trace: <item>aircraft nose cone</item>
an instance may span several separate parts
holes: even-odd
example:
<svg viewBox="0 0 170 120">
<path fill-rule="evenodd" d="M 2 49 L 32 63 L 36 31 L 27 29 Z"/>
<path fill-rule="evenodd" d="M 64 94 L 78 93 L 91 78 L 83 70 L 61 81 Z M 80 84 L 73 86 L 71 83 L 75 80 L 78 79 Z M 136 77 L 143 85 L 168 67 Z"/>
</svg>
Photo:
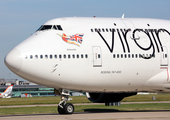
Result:
<svg viewBox="0 0 170 120">
<path fill-rule="evenodd" d="M 11 50 L 6 56 L 4 60 L 5 65 L 12 71 L 15 73 L 19 71 L 22 65 L 22 60 L 20 51 L 17 49 L 15 48 Z"/>
</svg>

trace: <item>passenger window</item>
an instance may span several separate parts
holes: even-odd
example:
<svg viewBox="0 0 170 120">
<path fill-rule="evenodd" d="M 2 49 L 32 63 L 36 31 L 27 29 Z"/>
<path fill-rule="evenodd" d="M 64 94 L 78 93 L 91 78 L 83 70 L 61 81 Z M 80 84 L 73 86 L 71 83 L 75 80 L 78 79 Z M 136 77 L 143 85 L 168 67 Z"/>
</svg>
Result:
<svg viewBox="0 0 170 120">
<path fill-rule="evenodd" d="M 102 32 L 100 31 L 102 30 L 98 29 L 99 32 Z"/>
<path fill-rule="evenodd" d="M 130 54 L 128 54 L 128 58 L 130 58 Z"/>
<path fill-rule="evenodd" d="M 58 30 L 63 30 L 61 26 L 62 25 L 57 25 Z"/>
<path fill-rule="evenodd" d="M 69 60 L 71 56 L 69 54 L 68 56 Z"/>
<path fill-rule="evenodd" d="M 59 55 L 60 60 L 62 57 L 62 55 Z"/>
<path fill-rule="evenodd" d="M 151 53 L 149 56 L 152 57 Z"/>
<path fill-rule="evenodd" d="M 48 57 L 48 55 L 45 55 L 46 60 Z"/>
<path fill-rule="evenodd" d="M 50 55 L 50 59 L 52 59 L 52 55 Z"/>
<path fill-rule="evenodd" d="M 81 54 L 81 58 L 83 58 L 83 54 Z"/>
<path fill-rule="evenodd" d="M 35 55 L 35 58 L 38 59 L 38 55 Z"/>
<path fill-rule="evenodd" d="M 43 57 L 43 55 L 40 55 L 41 60 Z"/>
<path fill-rule="evenodd" d="M 167 54 L 165 54 L 165 58 L 167 58 Z"/>
<path fill-rule="evenodd" d="M 144 53 L 143 56 L 144 57 L 145 57 Z"/>
<path fill-rule="evenodd" d="M 117 54 L 117 58 L 119 58 L 119 54 Z"/>
<path fill-rule="evenodd" d="M 101 57 L 99 53 L 98 56 L 99 59 Z"/>
<path fill-rule="evenodd" d="M 54 55 L 55 58 L 57 58 L 57 55 Z"/>
<path fill-rule="evenodd" d="M 108 29 L 106 27 L 106 32 L 108 32 Z"/>
<path fill-rule="evenodd" d="M 66 58 L 66 55 L 64 55 L 64 58 Z"/>
<path fill-rule="evenodd" d="M 73 58 L 75 58 L 75 55 L 72 55 Z"/>
<path fill-rule="evenodd" d="M 126 58 L 127 56 L 125 53 L 124 57 Z"/>
<path fill-rule="evenodd" d="M 95 32 L 97 32 L 97 28 L 95 28 Z"/>
<path fill-rule="evenodd" d="M 30 59 L 33 59 L 33 57 L 34 56 L 30 55 Z"/>
<path fill-rule="evenodd" d="M 138 58 L 138 54 L 136 54 L 136 58 Z"/>
<path fill-rule="evenodd" d="M 113 58 L 115 58 L 115 54 L 113 54 Z"/>
<path fill-rule="evenodd" d="M 79 58 L 79 55 L 77 53 L 77 58 Z"/>
<path fill-rule="evenodd" d="M 105 32 L 104 28 L 102 28 L 102 31 Z"/>
<path fill-rule="evenodd" d="M 123 54 L 121 54 L 121 58 L 123 58 Z"/>
<path fill-rule="evenodd" d="M 91 29 L 91 32 L 93 32 L 93 29 Z"/>
<path fill-rule="evenodd" d="M 27 55 L 26 54 L 25 59 L 27 59 Z"/>
<path fill-rule="evenodd" d="M 85 57 L 88 58 L 88 55 L 86 53 Z"/>
<path fill-rule="evenodd" d="M 147 59 L 148 58 L 148 54 L 146 54 Z"/>
<path fill-rule="evenodd" d="M 134 54 L 132 54 L 132 58 L 134 58 Z"/>
</svg>

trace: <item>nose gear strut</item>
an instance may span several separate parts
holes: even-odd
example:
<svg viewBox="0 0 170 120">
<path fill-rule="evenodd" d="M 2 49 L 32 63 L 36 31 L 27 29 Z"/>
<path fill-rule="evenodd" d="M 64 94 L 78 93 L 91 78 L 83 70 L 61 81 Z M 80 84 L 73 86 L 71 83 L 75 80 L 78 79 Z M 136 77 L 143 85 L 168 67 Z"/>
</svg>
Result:
<svg viewBox="0 0 170 120">
<path fill-rule="evenodd" d="M 58 113 L 61 114 L 73 114 L 74 112 L 74 107 L 72 103 L 68 103 L 66 102 L 72 100 L 70 97 L 69 99 L 70 91 L 71 90 L 61 89 L 60 94 L 61 92 L 61 100 L 58 106 Z"/>
</svg>

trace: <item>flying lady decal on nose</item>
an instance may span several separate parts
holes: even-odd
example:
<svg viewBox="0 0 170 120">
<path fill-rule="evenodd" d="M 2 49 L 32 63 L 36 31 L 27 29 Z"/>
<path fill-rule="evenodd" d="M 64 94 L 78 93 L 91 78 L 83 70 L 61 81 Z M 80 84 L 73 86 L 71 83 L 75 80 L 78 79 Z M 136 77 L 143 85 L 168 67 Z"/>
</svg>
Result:
<svg viewBox="0 0 170 120">
<path fill-rule="evenodd" d="M 80 44 L 82 44 L 83 39 L 82 41 L 82 39 L 84 35 L 83 33 L 79 34 L 71 35 L 67 35 L 64 33 L 61 35 L 57 33 L 60 37 L 61 36 L 64 41 L 70 44 L 74 44 L 78 46 L 80 46 Z"/>
</svg>

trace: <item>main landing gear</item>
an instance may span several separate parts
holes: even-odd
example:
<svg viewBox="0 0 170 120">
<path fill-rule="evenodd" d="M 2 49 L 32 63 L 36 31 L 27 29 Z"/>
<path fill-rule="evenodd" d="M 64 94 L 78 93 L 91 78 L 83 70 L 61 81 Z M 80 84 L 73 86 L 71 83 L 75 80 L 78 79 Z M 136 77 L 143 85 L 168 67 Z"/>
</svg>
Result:
<svg viewBox="0 0 170 120">
<path fill-rule="evenodd" d="M 68 103 L 66 102 L 71 100 L 73 99 L 69 98 L 70 92 L 70 90 L 62 89 L 61 96 L 61 100 L 58 106 L 58 113 L 61 114 L 73 114 L 74 112 L 74 107 L 72 103 Z"/>
</svg>

